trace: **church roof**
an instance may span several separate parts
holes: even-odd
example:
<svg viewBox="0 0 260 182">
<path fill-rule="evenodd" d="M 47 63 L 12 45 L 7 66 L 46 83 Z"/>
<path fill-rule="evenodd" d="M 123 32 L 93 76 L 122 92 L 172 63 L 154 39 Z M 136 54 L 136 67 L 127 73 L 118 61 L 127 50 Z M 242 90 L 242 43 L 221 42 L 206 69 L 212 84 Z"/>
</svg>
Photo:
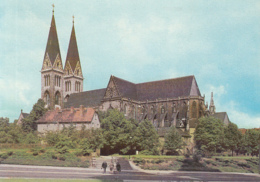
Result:
<svg viewBox="0 0 260 182">
<path fill-rule="evenodd" d="M 226 112 L 217 112 L 212 115 L 214 118 L 215 118 L 219 119 L 224 122 L 226 117 L 227 117 L 228 122 L 230 122 L 228 116 Z"/>
<path fill-rule="evenodd" d="M 136 84 L 130 82 L 117 77 L 113 76 L 114 79 L 118 89 L 122 97 L 130 98 L 136 100 L 142 101 L 159 99 L 174 98 L 188 96 L 201 96 L 200 92 L 198 87 L 194 76 L 189 76 L 163 80 L 148 82 Z"/>
<path fill-rule="evenodd" d="M 23 118 L 27 118 L 25 117 L 29 116 L 29 113 L 23 113 L 22 111 L 21 116 L 22 114 Z"/>
<path fill-rule="evenodd" d="M 96 111 L 92 108 L 75 108 L 70 109 L 64 109 L 60 110 L 58 109 L 54 110 L 50 110 L 45 113 L 37 122 L 38 124 L 41 123 L 47 123 L 58 122 L 63 123 L 82 122 L 91 122 L 95 112 Z M 83 111 L 80 110 L 82 109 Z M 82 115 L 81 113 L 82 111 Z"/>
<path fill-rule="evenodd" d="M 102 99 L 103 99 L 106 89 L 97 89 L 99 90 L 94 90 L 77 93 L 71 94 L 68 100 L 64 105 L 65 108 L 76 107 L 74 108 L 81 106 L 79 105 L 83 105 L 87 107 L 94 107 L 100 105 Z"/>
<path fill-rule="evenodd" d="M 65 68 L 68 63 L 69 63 L 71 67 L 73 72 L 74 72 L 77 64 L 79 62 L 80 65 L 80 61 L 79 54 L 77 44 L 75 32 L 74 24 L 73 24 L 70 40 L 68 49 L 66 61 L 65 66 Z"/>
<path fill-rule="evenodd" d="M 52 15 L 51 26 L 49 32 L 49 34 L 46 48 L 45 55 L 48 53 L 50 61 L 51 61 L 52 65 L 53 65 L 57 56 L 58 53 L 60 56 L 60 51 L 58 38 L 57 33 L 55 21 L 54 15 Z"/>
</svg>

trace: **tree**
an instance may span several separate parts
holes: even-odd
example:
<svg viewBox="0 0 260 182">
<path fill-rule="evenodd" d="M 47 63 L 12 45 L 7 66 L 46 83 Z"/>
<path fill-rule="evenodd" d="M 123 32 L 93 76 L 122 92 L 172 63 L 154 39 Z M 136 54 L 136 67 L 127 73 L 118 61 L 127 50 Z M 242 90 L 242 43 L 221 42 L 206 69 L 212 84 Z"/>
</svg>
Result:
<svg viewBox="0 0 260 182">
<path fill-rule="evenodd" d="M 157 132 L 151 122 L 152 121 L 145 120 L 141 122 L 137 128 L 135 139 L 136 141 L 136 147 L 138 151 L 146 151 L 151 153 L 149 154 L 155 155 L 159 154 L 158 148 L 159 146 L 159 136 Z"/>
<path fill-rule="evenodd" d="M 116 109 L 112 109 L 114 110 L 109 110 L 107 114 L 107 117 L 104 118 L 101 124 L 101 127 L 103 131 L 104 140 L 104 144 L 103 153 L 108 154 L 119 152 L 126 154 L 129 150 L 129 140 L 130 136 L 134 133 L 135 129 L 135 125 L 133 124 L 124 117 L 123 113 L 120 112 Z"/>
<path fill-rule="evenodd" d="M 258 155 L 259 147 L 259 143 L 260 133 L 257 131 L 253 129 L 250 129 L 249 131 L 248 129 L 243 137 L 243 141 L 244 147 L 245 152 L 252 155 L 252 156 L 257 155 Z"/>
<path fill-rule="evenodd" d="M 222 147 L 224 143 L 224 125 L 222 121 L 213 117 L 202 117 L 204 118 L 200 118 L 198 124 L 195 129 L 194 136 L 194 140 L 195 138 L 197 148 L 205 152 L 213 152 L 222 151 L 223 149 Z"/>
<path fill-rule="evenodd" d="M 173 153 L 175 153 L 177 150 L 182 148 L 183 144 L 182 137 L 174 126 L 172 126 L 169 131 L 165 135 L 165 139 L 164 148 L 171 151 Z"/>
<path fill-rule="evenodd" d="M 224 137 L 225 148 L 231 150 L 232 152 L 232 157 L 233 155 L 233 151 L 238 149 L 239 145 L 239 144 L 241 141 L 241 133 L 238 129 L 237 125 L 233 123 L 228 123 L 230 124 L 226 127 L 224 129 L 225 139 Z"/>
<path fill-rule="evenodd" d="M 45 104 L 43 100 L 41 99 L 39 99 L 36 104 L 34 104 L 33 108 L 29 115 L 26 118 L 22 119 L 22 129 L 26 132 L 31 132 L 37 130 L 37 127 L 36 122 L 40 117 L 44 115 L 47 110 L 47 109 L 44 108 Z"/>
</svg>

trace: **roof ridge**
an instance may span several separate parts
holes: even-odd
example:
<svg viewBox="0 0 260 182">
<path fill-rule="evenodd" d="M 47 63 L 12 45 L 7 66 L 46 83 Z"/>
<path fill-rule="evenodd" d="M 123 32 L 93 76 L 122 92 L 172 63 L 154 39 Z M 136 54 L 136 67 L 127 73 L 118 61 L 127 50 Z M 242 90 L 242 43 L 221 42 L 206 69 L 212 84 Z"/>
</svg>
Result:
<svg viewBox="0 0 260 182">
<path fill-rule="evenodd" d="M 117 77 L 113 75 L 111 76 L 114 77 L 118 79 L 132 84 L 136 85 L 136 84 L 127 80 Z"/>
<path fill-rule="evenodd" d="M 153 81 L 138 83 L 135 85 L 145 84 L 143 83 L 148 83 L 159 82 L 164 81 L 175 80 L 183 78 L 192 77 L 196 78 L 195 77 L 194 75 L 188 75 L 190 76 L 186 76 L 174 78 L 166 79 Z"/>
</svg>

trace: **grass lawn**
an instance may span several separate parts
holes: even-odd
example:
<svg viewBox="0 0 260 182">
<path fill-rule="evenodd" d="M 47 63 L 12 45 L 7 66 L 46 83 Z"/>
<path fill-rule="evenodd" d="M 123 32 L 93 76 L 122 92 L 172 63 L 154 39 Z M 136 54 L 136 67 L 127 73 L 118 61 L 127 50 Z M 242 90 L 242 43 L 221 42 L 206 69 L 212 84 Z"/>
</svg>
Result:
<svg viewBox="0 0 260 182">
<path fill-rule="evenodd" d="M 81 179 L 83 180 L 79 179 L 18 179 L 20 178 L 14 179 L 1 179 L 0 177 L 0 182 L 36 182 L 34 181 L 41 182 L 64 182 L 62 181 L 69 182 L 80 182 L 84 181 L 89 182 L 111 182 L 113 181 L 118 182 L 122 182 L 122 180 L 109 180 L 93 179 Z"/>
</svg>

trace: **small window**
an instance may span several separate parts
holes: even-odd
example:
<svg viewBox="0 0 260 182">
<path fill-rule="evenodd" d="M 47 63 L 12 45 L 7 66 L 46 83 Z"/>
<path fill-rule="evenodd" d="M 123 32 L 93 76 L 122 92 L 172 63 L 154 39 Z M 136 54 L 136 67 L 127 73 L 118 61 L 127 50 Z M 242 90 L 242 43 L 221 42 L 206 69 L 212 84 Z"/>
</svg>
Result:
<svg viewBox="0 0 260 182">
<path fill-rule="evenodd" d="M 161 114 L 164 114 L 165 113 L 165 109 L 163 105 L 161 108 Z"/>
</svg>

